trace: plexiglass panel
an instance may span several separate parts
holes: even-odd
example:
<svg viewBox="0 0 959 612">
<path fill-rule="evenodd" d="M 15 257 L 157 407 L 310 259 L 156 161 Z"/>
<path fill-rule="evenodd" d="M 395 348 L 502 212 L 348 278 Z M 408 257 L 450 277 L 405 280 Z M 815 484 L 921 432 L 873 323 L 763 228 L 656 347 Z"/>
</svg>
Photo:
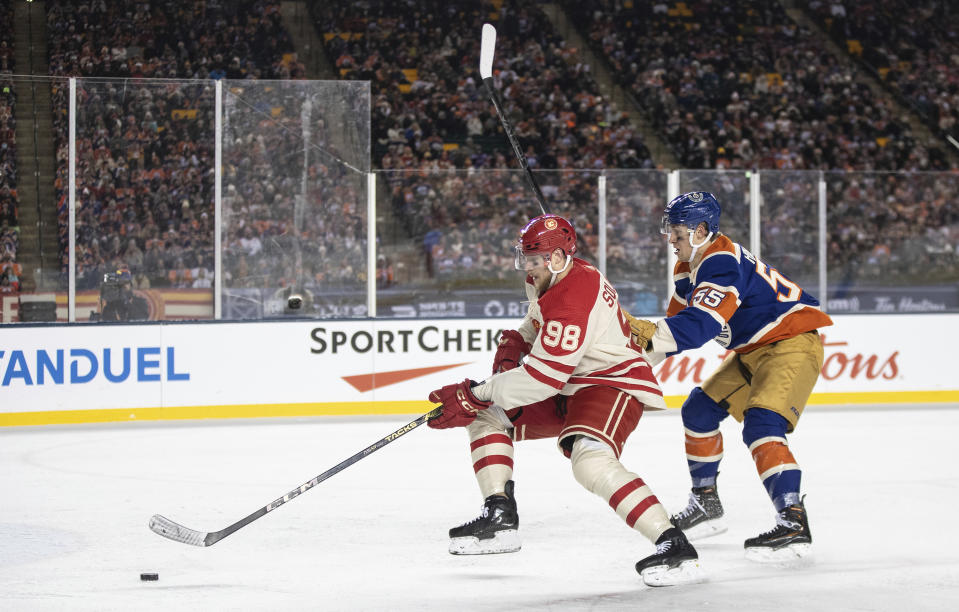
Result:
<svg viewBox="0 0 959 612">
<path fill-rule="evenodd" d="M 959 310 L 959 209 L 956 205 L 959 176 L 948 173 L 852 173 L 826 172 L 827 198 L 829 305 L 832 312 L 938 312 Z"/>
<path fill-rule="evenodd" d="M 542 213 L 522 170 L 486 171 L 435 170 L 431 171 L 378 171 L 377 218 L 384 228 L 378 254 L 384 271 L 378 284 L 378 314 L 382 316 L 521 316 L 525 313 L 523 284 L 523 273 L 514 269 L 513 248 L 521 229 L 529 219 Z M 549 211 L 570 218 L 578 232 L 580 257 L 596 264 L 598 243 L 597 172 L 571 171 L 535 171 L 535 177 L 544 194 Z"/>
<path fill-rule="evenodd" d="M 764 263 L 775 268 L 821 300 L 826 296 L 819 296 L 819 225 L 818 198 L 819 172 L 799 172 L 775 171 L 760 173 L 760 255 Z"/>
<path fill-rule="evenodd" d="M 668 250 L 666 238 L 659 232 L 663 209 L 667 200 L 667 172 L 661 171 L 612 170 L 606 172 L 607 233 L 606 274 L 617 290 L 622 307 L 636 315 L 663 315 L 671 289 L 668 280 L 667 256 Z"/>
<path fill-rule="evenodd" d="M 522 170 L 410 169 L 399 151 L 387 169 L 371 169 L 370 84 L 356 81 L 222 81 L 221 211 L 216 220 L 216 80 L 76 79 L 76 249 L 69 254 L 70 79 L 0 75 L 0 265 L 0 322 L 67 320 L 71 264 L 76 264 L 76 321 L 213 319 L 219 281 L 223 320 L 253 320 L 276 317 L 363 318 L 374 298 L 378 317 L 521 317 L 525 311 L 522 273 L 513 269 L 513 246 L 523 224 L 542 212 Z M 759 171 L 756 202 L 751 201 L 750 171 L 678 170 L 679 191 L 704 190 L 714 193 L 722 205 L 721 231 L 749 249 L 755 228 L 761 258 L 820 298 L 829 313 L 959 312 L 959 209 L 955 204 L 959 176 L 949 173 Z M 666 242 L 658 230 L 667 195 L 667 170 L 568 170 L 534 172 L 550 211 L 570 218 L 579 233 L 579 256 L 604 268 L 627 310 L 661 317 L 670 289 Z M 287 307 L 289 294 L 303 295 L 304 307 L 294 311 Z M 221 278 L 215 278 L 217 220 L 219 224 Z M 826 219 L 820 220 L 820 184 L 825 186 Z M 375 218 L 369 218 L 371 176 L 375 189 Z M 125 310 L 106 307 L 119 296 L 129 303 Z M 751 205 L 758 207 L 759 227 L 751 228 Z M 367 236 L 375 231 L 374 262 Z"/>
<path fill-rule="evenodd" d="M 223 318 L 244 319 L 285 316 L 336 318 L 367 317 L 367 179 L 370 141 L 368 83 L 351 81 L 224 81 L 223 176 Z M 302 295 L 302 306 L 294 311 L 287 306 L 290 294 Z"/>
<path fill-rule="evenodd" d="M 101 79 L 77 79 L 76 92 L 76 258 L 77 320 L 207 319 L 213 317 L 213 257 L 214 82 L 210 81 L 185 81 Z M 88 304 L 91 294 L 98 294 L 96 303 Z"/>
</svg>

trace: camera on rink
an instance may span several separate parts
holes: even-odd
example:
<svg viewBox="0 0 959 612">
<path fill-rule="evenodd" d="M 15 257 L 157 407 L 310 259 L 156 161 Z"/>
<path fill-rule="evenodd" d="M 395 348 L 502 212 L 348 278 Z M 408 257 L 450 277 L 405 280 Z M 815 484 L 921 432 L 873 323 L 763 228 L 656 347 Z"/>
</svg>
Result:
<svg viewBox="0 0 959 612">
<path fill-rule="evenodd" d="M 92 311 L 90 315 L 90 321 L 128 321 L 145 320 L 149 318 L 149 308 L 146 300 L 134 293 L 132 286 L 132 275 L 128 269 L 120 269 L 112 272 L 105 273 L 100 286 L 99 312 Z"/>
<path fill-rule="evenodd" d="M 298 316 L 309 316 L 313 313 L 314 307 L 314 296 L 311 291 L 300 285 L 289 285 L 274 292 L 273 297 L 268 306 L 268 310 L 271 315 Z"/>
</svg>

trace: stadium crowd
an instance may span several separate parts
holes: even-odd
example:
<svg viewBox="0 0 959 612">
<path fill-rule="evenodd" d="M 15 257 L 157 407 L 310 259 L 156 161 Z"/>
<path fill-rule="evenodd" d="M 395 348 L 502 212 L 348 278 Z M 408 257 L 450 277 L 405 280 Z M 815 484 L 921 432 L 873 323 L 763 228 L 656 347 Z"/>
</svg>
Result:
<svg viewBox="0 0 959 612">
<path fill-rule="evenodd" d="M 959 61 L 959 14 L 942 0 L 861 2 L 809 0 L 806 5 L 807 12 L 839 44 L 858 56 L 895 92 L 916 109 L 927 123 L 938 132 L 959 138 Z"/>
<path fill-rule="evenodd" d="M 49 64 L 52 75 L 87 77 L 78 81 L 77 162 L 78 289 L 96 288 L 104 272 L 128 266 L 142 289 L 150 286 L 209 287 L 213 258 L 213 79 L 283 79 L 303 76 L 303 64 L 283 57 L 293 49 L 288 35 L 279 22 L 278 2 L 252 0 L 230 3 L 194 3 L 181 0 L 163 3 L 111 4 L 98 0 L 78 2 L 47 1 Z M 67 80 L 53 80 L 57 158 L 57 187 L 62 273 L 67 271 L 67 160 L 68 149 Z"/>
<path fill-rule="evenodd" d="M 17 261 L 17 252 L 19 245 L 19 213 L 18 178 L 16 152 L 16 122 L 15 115 L 16 95 L 12 76 L 15 72 L 14 37 L 12 29 L 4 28 L 0 33 L 0 293 L 11 293 L 19 290 L 21 285 L 22 267 Z M 0 0 L 0 22 L 13 23 L 13 6 L 11 0 Z"/>
<path fill-rule="evenodd" d="M 829 188 L 829 258 L 852 274 L 895 281 L 910 278 L 911 264 L 861 256 L 874 243 L 922 243 L 931 235 L 954 234 L 955 212 L 937 205 L 952 189 L 951 180 L 923 181 L 910 178 L 876 179 L 870 172 L 911 172 L 956 170 L 941 143 L 922 140 L 899 114 L 891 97 L 875 93 L 861 80 L 856 63 L 849 56 L 836 56 L 828 50 L 821 35 L 792 20 L 780 3 L 755 0 L 735 3 L 700 1 L 670 5 L 653 0 L 636 0 L 630 3 L 599 0 L 588 3 L 566 2 L 566 8 L 588 31 L 591 43 L 613 67 L 613 72 L 646 110 L 665 141 L 672 144 L 684 168 L 805 170 L 865 172 L 858 182 L 874 185 L 865 199 L 860 189 Z M 851 10 L 862 22 L 873 24 L 873 39 L 883 39 L 885 21 L 898 34 L 885 41 L 892 47 L 908 33 L 914 41 L 919 38 L 917 20 L 933 16 L 942 3 L 929 1 L 914 11 L 902 3 L 873 12 L 869 7 L 877 3 L 856 4 Z M 781 209 L 777 217 L 764 219 L 763 232 L 771 236 L 793 235 L 793 244 L 816 231 L 796 210 Z M 923 81 L 926 99 L 940 99 L 939 108 L 953 109 L 954 85 L 948 86 L 949 71 L 932 75 L 939 63 L 930 59 L 925 79 L 914 70 L 906 79 Z M 872 220 L 869 230 L 846 217 L 851 209 Z M 806 178 L 782 185 L 784 193 L 803 192 Z M 905 196 L 913 198 L 891 213 L 885 209 L 890 201 Z M 909 214 L 926 207 L 942 211 L 935 217 Z M 815 10 L 842 3 L 811 2 Z M 932 27 L 934 39 L 952 29 Z M 936 57 L 941 61 L 951 47 L 945 46 Z M 852 263 L 862 260 L 870 265 L 860 270 Z M 955 275 L 959 268 L 953 256 L 950 267 Z M 877 25 L 875 15 L 885 15 Z"/>
<path fill-rule="evenodd" d="M 479 27 L 491 19 L 499 27 L 494 81 L 553 212 L 571 217 L 581 234 L 583 255 L 597 260 L 596 182 L 601 171 L 609 175 L 607 267 L 611 278 L 635 278 L 648 267 L 657 279 L 662 261 L 657 236 L 648 232 L 665 191 L 643 139 L 621 110 L 602 97 L 582 56 L 557 33 L 538 3 L 520 0 L 481 3 L 346 1 L 311 3 L 312 19 L 341 78 L 371 81 L 373 163 L 387 189 L 381 198 L 407 237 L 422 246 L 413 280 L 499 280 L 511 277 L 508 257 L 517 219 L 538 211 L 477 74 Z M 898 115 L 893 101 L 862 84 L 850 59 L 831 54 L 816 33 L 794 22 L 778 3 L 662 2 L 599 0 L 566 4 L 567 11 L 645 111 L 685 168 L 729 171 L 733 202 L 748 193 L 745 169 L 848 171 L 861 173 L 830 182 L 829 255 L 833 262 L 864 262 L 857 276 L 911 273 L 896 251 L 917 243 L 936 262 L 939 252 L 955 252 L 955 211 L 942 204 L 953 186 L 947 177 L 921 182 L 900 175 L 888 180 L 876 172 L 955 169 L 938 143 L 922 141 Z M 92 288 L 103 271 L 117 265 L 142 266 L 141 283 L 156 286 L 206 286 L 212 274 L 212 85 L 208 79 L 299 79 L 306 73 L 278 19 L 278 3 L 249 0 L 236 4 L 172 2 L 119 7 L 95 0 L 76 3 L 52 0 L 48 4 L 51 73 L 61 76 L 198 79 L 177 82 L 89 80 L 82 83 L 78 140 L 80 287 Z M 294 212 L 300 177 L 284 156 L 297 132 L 302 100 L 279 87 L 274 100 L 236 118 L 225 148 L 224 190 L 225 218 L 224 278 L 228 288 L 301 283 L 365 283 L 365 190 L 328 159 L 312 162 L 305 202 L 312 212 L 301 219 Z M 770 207 L 763 229 L 772 249 L 800 250 L 793 263 L 805 274 L 817 253 L 809 241 L 817 229 L 801 208 L 814 198 L 808 177 L 784 175 L 764 197 L 796 205 Z M 64 80 L 55 85 L 62 254 L 65 265 L 66 125 Z M 948 81 L 923 80 L 942 127 L 956 111 Z M 869 14 L 851 9 L 828 25 L 861 35 Z M 382 244 L 377 280 L 392 285 L 395 254 Z M 837 2 L 810 2 L 810 11 L 833 10 Z M 855 224 L 852 214 L 859 209 L 870 222 Z M 905 33 L 891 44 L 901 53 Z M 321 135 L 317 146 L 335 146 Z M 881 48 L 863 35 L 869 49 Z"/>
<path fill-rule="evenodd" d="M 637 0 L 629 5 L 603 0 L 585 4 L 570 4 L 568 8 L 587 25 L 591 42 L 609 60 L 622 83 L 648 111 L 666 141 L 673 144 L 684 167 L 911 171 L 949 169 L 942 150 L 928 146 L 899 118 L 890 98 L 875 94 L 857 78 L 857 66 L 847 57 L 836 57 L 826 47 L 821 36 L 791 19 L 780 3 L 755 0 L 734 3 L 692 2 L 680 9 L 663 9 L 664 4 L 650 0 Z"/>
<path fill-rule="evenodd" d="M 577 50 L 567 45 L 538 6 L 530 2 L 475 3 L 417 2 L 371 2 L 332 2 L 313 6 L 317 31 L 327 34 L 326 52 L 344 77 L 371 80 L 374 100 L 373 128 L 376 160 L 390 186 L 392 212 L 400 218 L 410 236 L 422 237 L 427 274 L 440 277 L 495 278 L 503 276 L 501 259 L 510 253 L 494 240 L 483 244 L 480 254 L 464 252 L 464 245 L 474 244 L 458 225 L 464 218 L 483 219 L 484 235 L 512 238 L 513 215 L 531 213 L 537 207 L 522 179 L 491 171 L 519 167 L 512 153 L 503 148 L 505 137 L 475 68 L 479 50 L 476 34 L 493 13 L 502 16 L 497 44 L 494 80 L 526 151 L 529 166 L 537 172 L 553 211 L 574 217 L 589 246 L 595 247 L 595 211 L 596 174 L 584 171 L 612 168 L 652 168 L 648 147 L 622 111 L 600 95 L 598 86 Z M 451 205 L 455 197 L 467 200 Z M 497 198 L 508 207 L 489 201 Z"/>
</svg>

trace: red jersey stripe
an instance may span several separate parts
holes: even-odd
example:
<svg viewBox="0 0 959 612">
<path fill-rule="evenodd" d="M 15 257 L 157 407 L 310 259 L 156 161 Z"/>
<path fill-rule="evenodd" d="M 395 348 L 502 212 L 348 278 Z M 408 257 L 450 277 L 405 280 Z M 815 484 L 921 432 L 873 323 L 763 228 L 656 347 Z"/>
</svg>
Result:
<svg viewBox="0 0 959 612">
<path fill-rule="evenodd" d="M 513 469 L 513 459 L 504 455 L 493 455 L 482 458 L 476 461 L 473 465 L 474 472 L 478 472 L 485 467 L 492 465 L 505 465 Z"/>
<path fill-rule="evenodd" d="M 575 385 L 588 385 L 609 386 L 625 390 L 635 390 L 644 391 L 657 396 L 662 397 L 663 395 L 662 390 L 656 385 L 652 386 L 626 381 L 630 379 L 618 378 L 575 377 L 569 379 L 568 384 Z"/>
<path fill-rule="evenodd" d="M 558 390 L 562 390 L 566 383 L 565 381 L 560 381 L 545 374 L 535 369 L 528 362 L 524 366 L 527 373 L 534 379 Z"/>
<path fill-rule="evenodd" d="M 650 495 L 639 503 L 634 509 L 630 511 L 626 518 L 626 523 L 632 528 L 643 513 L 653 505 L 659 504 L 659 502 L 655 495 Z"/>
<path fill-rule="evenodd" d="M 555 370 L 568 374 L 572 374 L 575 369 L 574 365 L 565 364 L 557 361 L 544 359 L 533 355 L 529 355 L 530 358 L 542 363 Z"/>
<path fill-rule="evenodd" d="M 640 357 L 634 359 L 628 360 L 604 370 L 599 370 L 589 373 L 589 375 L 598 376 L 602 376 L 618 373 L 620 375 L 629 376 L 632 374 L 626 373 L 620 373 L 625 369 L 629 368 L 637 364 L 644 368 L 651 370 L 648 363 L 645 358 Z"/>
<path fill-rule="evenodd" d="M 470 444 L 471 453 L 482 446 L 499 443 L 511 445 L 512 442 L 508 435 L 496 433 L 477 439 Z"/>
<path fill-rule="evenodd" d="M 610 497 L 609 504 L 614 511 L 615 511 L 620 504 L 629 494 L 646 485 L 641 478 L 636 478 L 621 487 Z"/>
</svg>

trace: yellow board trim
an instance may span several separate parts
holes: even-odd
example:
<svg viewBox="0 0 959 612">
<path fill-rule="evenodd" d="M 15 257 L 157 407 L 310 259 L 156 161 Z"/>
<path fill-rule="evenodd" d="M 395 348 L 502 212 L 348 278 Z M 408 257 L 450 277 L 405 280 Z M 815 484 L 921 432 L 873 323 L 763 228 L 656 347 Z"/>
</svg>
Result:
<svg viewBox="0 0 959 612">
<path fill-rule="evenodd" d="M 959 403 L 959 390 L 945 390 L 943 391 L 902 391 L 868 392 L 820 393 L 813 393 L 806 405 L 881 404 L 908 404 Z M 686 396 L 664 396 L 668 408 L 680 408 L 685 400 Z"/>
<path fill-rule="evenodd" d="M 393 402 L 359 402 L 311 403 L 235 405 L 116 409 L 72 410 L 0 413 L 0 426 L 17 426 L 172 420 L 251 418 L 346 415 L 379 415 L 424 413 L 436 405 L 425 401 L 397 401 Z"/>
<path fill-rule="evenodd" d="M 425 413 L 436 406 L 429 401 L 304 403 L 202 406 L 160 407 L 121 409 L 69 410 L 0 413 L 0 427 L 146 421 L 320 416 L 369 415 L 401 415 Z M 880 404 L 914 404 L 959 403 L 959 390 L 941 391 L 916 391 L 837 393 L 814 393 L 807 405 Z M 682 395 L 665 396 L 667 408 L 680 408 L 686 397 Z"/>
</svg>

